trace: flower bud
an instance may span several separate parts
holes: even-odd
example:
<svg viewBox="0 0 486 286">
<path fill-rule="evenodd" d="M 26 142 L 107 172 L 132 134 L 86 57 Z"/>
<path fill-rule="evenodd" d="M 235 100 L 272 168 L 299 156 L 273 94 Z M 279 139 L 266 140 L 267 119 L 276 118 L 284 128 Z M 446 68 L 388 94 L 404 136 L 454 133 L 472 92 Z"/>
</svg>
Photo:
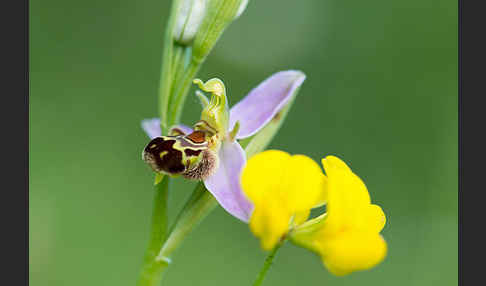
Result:
<svg viewBox="0 0 486 286">
<path fill-rule="evenodd" d="M 174 31 L 174 40 L 180 44 L 185 45 L 189 44 L 194 38 L 199 29 L 204 18 L 206 13 L 207 1 L 209 0 L 181 0 L 179 10 L 177 15 L 176 20 Z"/>
<path fill-rule="evenodd" d="M 195 37 L 193 45 L 193 49 L 192 60 L 198 63 L 203 62 L 223 32 L 231 22 L 233 22 L 245 9 L 248 3 L 248 0 L 208 0 L 207 5 L 207 12 L 202 23 L 200 30 Z"/>
<path fill-rule="evenodd" d="M 248 4 L 249 0 L 241 0 L 240 4 L 235 16 L 235 19 L 239 17 L 245 10 Z"/>
</svg>

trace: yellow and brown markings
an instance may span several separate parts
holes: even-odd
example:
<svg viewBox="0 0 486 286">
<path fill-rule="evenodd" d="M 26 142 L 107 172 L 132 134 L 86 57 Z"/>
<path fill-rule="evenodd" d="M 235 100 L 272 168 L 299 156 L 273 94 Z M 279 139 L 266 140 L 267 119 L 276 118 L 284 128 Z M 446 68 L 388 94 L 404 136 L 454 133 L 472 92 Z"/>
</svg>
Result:
<svg viewBox="0 0 486 286">
<path fill-rule="evenodd" d="M 200 143 L 196 143 L 191 140 L 188 135 L 186 136 L 179 136 L 177 141 L 173 148 L 183 151 L 183 157 L 182 162 L 186 162 L 187 170 L 191 169 L 198 164 L 201 158 L 201 151 L 208 149 L 208 143 L 204 141 Z"/>
<path fill-rule="evenodd" d="M 176 136 L 163 136 L 155 138 L 148 143 L 143 152 L 143 160 L 150 165 L 154 171 L 172 174 L 182 174 L 196 167 L 202 159 L 202 152 L 208 148 L 208 144 L 204 138 L 205 134 L 201 131 L 197 131 L 185 136 L 180 135 Z"/>
<path fill-rule="evenodd" d="M 217 134 L 217 130 L 211 126 L 205 120 L 201 120 L 194 124 L 194 129 L 199 130 L 203 130 L 209 132 L 211 136 L 215 134 Z"/>
<path fill-rule="evenodd" d="M 204 149 L 195 150 L 188 148 L 186 148 L 185 150 L 184 148 L 184 152 L 186 156 L 198 156 L 203 150 Z"/>
<path fill-rule="evenodd" d="M 183 135 L 187 135 L 180 129 L 175 127 L 173 128 L 169 131 L 169 135 L 174 136 Z"/>
<path fill-rule="evenodd" d="M 149 142 L 143 153 L 143 159 L 157 172 L 164 172 L 174 174 L 181 173 L 185 170 L 185 166 L 182 162 L 183 155 L 181 151 L 173 148 L 173 146 L 176 142 L 176 138 L 168 136 L 154 138 L 154 139 Z"/>
<path fill-rule="evenodd" d="M 190 140 L 194 143 L 204 143 L 206 140 L 206 134 L 205 132 L 196 130 L 190 134 L 185 137 Z"/>
</svg>

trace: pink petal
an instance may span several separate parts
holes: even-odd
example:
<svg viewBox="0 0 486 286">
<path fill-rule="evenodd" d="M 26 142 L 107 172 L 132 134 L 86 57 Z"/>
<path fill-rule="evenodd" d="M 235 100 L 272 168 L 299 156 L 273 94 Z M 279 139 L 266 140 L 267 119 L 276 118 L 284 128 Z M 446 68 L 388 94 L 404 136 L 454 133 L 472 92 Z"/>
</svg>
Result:
<svg viewBox="0 0 486 286">
<path fill-rule="evenodd" d="M 150 138 L 151 139 L 155 139 L 153 138 L 161 136 L 160 119 L 158 118 L 154 118 L 150 119 L 144 119 L 141 124 L 143 129 Z"/>
<path fill-rule="evenodd" d="M 246 159 L 244 151 L 237 141 L 232 142 L 224 141 L 219 152 L 219 166 L 215 173 L 204 181 L 205 186 L 212 194 L 223 208 L 232 215 L 245 222 L 248 222 L 252 209 L 252 205 L 243 193 L 240 184 L 240 176 L 243 168 L 246 163 Z"/>
<path fill-rule="evenodd" d="M 282 71 L 274 74 L 261 83 L 255 88 L 244 98 L 230 109 L 230 117 L 229 130 L 232 130 L 236 122 L 240 121 L 240 129 L 236 138 L 240 139 L 248 137 L 256 133 L 272 119 L 289 101 L 297 88 L 302 84 L 305 79 L 305 74 L 299 71 L 294 70 Z"/>
<path fill-rule="evenodd" d="M 160 119 L 158 118 L 152 118 L 150 119 L 144 119 L 141 124 L 143 129 L 150 138 L 150 139 L 154 139 L 156 137 L 162 136 L 161 132 L 160 123 Z M 182 124 L 178 124 L 173 126 L 172 127 L 172 128 L 176 128 L 180 130 L 186 134 L 189 134 L 193 132 L 193 129 L 190 127 Z"/>
</svg>

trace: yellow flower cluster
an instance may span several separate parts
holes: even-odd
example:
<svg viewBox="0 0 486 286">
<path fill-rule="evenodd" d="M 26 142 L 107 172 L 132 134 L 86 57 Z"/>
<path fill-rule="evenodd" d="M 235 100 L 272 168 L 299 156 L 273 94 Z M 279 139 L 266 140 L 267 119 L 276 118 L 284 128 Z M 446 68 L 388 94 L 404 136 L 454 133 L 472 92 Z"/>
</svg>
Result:
<svg viewBox="0 0 486 286">
<path fill-rule="evenodd" d="M 291 155 L 283 151 L 269 150 L 256 155 L 249 159 L 241 177 L 241 184 L 244 192 L 255 206 L 249 222 L 250 230 L 260 239 L 263 250 L 271 250 L 281 240 L 287 237 L 294 243 L 318 253 L 324 264 L 332 274 L 341 276 L 356 271 L 372 268 L 383 260 L 387 251 L 387 244 L 380 234 L 385 224 L 386 218 L 381 208 L 377 205 L 372 204 L 367 188 L 360 178 L 341 160 L 333 155 L 325 158 L 321 161 L 327 175 L 323 174 L 318 164 L 305 155 Z M 326 204 L 326 213 L 313 219 L 308 220 L 310 209 Z"/>
</svg>

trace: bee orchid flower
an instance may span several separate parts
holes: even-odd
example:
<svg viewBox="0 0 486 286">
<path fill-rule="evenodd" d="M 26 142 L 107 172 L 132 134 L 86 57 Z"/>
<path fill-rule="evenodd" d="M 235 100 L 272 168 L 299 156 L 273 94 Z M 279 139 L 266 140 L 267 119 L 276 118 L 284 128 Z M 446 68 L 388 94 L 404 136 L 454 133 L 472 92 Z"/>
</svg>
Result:
<svg viewBox="0 0 486 286">
<path fill-rule="evenodd" d="M 223 208 L 232 215 L 247 223 L 253 210 L 253 205 L 247 198 L 241 189 L 240 176 L 246 162 L 246 154 L 238 141 L 255 135 L 276 116 L 290 101 L 305 79 L 305 75 L 301 71 L 289 70 L 275 73 L 257 86 L 245 97 L 229 110 L 225 87 L 222 81 L 218 79 L 212 79 L 204 83 L 199 80 L 194 80 L 204 92 L 212 93 L 209 101 L 201 92 L 197 93 L 203 106 L 201 120 L 191 127 L 180 124 L 172 127 L 169 136 L 162 136 L 159 118 L 142 120 L 142 127 L 152 140 L 144 149 L 143 158 L 152 168 L 155 172 L 172 175 L 181 175 L 187 178 L 203 180 L 205 186 Z"/>
</svg>

